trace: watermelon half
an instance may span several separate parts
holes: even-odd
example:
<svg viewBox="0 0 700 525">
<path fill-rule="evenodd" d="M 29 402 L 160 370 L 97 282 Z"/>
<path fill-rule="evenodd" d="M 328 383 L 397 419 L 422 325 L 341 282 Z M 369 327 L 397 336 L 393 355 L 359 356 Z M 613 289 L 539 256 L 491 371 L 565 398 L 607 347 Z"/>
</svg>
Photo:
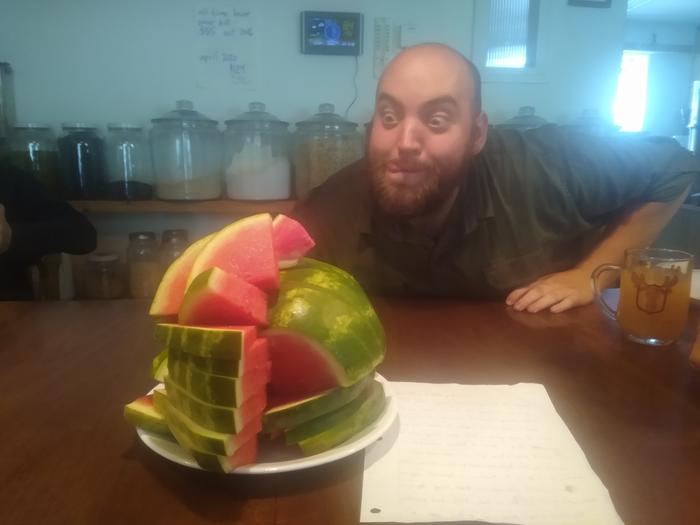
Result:
<svg viewBox="0 0 700 525">
<path fill-rule="evenodd" d="M 285 268 L 297 264 L 298 260 L 309 252 L 315 245 L 315 243 L 303 226 L 297 221 L 283 214 L 279 214 L 275 218 L 272 225 L 273 231 L 273 239 L 275 251 L 278 260 L 279 268 Z"/>
<path fill-rule="evenodd" d="M 277 259 L 275 254 L 272 231 L 272 219 L 269 213 L 263 213 L 245 218 L 237 221 L 217 232 L 214 236 L 203 248 L 193 263 L 188 280 L 188 287 L 202 273 L 211 268 L 217 267 L 225 272 L 236 275 L 247 282 L 267 292 L 272 292 L 277 289 L 279 276 Z"/>
</svg>

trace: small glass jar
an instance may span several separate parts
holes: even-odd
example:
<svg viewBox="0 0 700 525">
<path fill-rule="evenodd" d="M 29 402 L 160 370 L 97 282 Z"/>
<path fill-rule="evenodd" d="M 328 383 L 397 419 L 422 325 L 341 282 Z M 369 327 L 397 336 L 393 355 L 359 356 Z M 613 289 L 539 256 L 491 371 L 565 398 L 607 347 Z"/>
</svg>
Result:
<svg viewBox="0 0 700 525">
<path fill-rule="evenodd" d="M 357 124 L 349 121 L 334 113 L 334 104 L 325 104 L 319 105 L 319 112 L 311 118 L 297 123 L 295 154 L 295 189 L 297 198 L 304 198 L 310 190 L 319 185 L 340 169 L 362 158 L 363 152 L 363 143 L 360 135 L 357 131 Z"/>
<path fill-rule="evenodd" d="M 107 174 L 107 183 L 105 187 L 105 197 L 111 200 L 150 200 L 153 194 L 150 151 L 146 138 L 142 131 L 142 127 L 130 124 L 107 124 L 108 133 L 105 147 Z"/>
<path fill-rule="evenodd" d="M 84 289 L 86 297 L 90 299 L 114 299 L 123 297 L 125 288 L 119 255 L 115 253 L 98 253 L 87 255 L 84 282 Z"/>
<path fill-rule="evenodd" d="M 130 296 L 136 298 L 148 298 L 154 295 L 160 280 L 161 272 L 159 261 L 159 256 L 155 232 L 131 232 L 129 236 L 129 244 L 127 249 L 128 279 Z"/>
<path fill-rule="evenodd" d="M 10 138 L 8 155 L 12 164 L 33 174 L 44 186 L 50 195 L 58 197 L 60 193 L 60 182 L 58 160 L 58 152 L 56 139 L 50 126 L 45 124 L 26 123 L 16 125 Z"/>
<path fill-rule="evenodd" d="M 65 134 L 58 139 L 59 155 L 61 161 L 63 174 L 62 186 L 65 198 L 79 200 L 102 198 L 105 178 L 103 159 L 103 140 L 98 136 L 96 126 L 82 123 L 62 124 Z"/>
<path fill-rule="evenodd" d="M 188 246 L 188 231 L 183 229 L 175 229 L 171 230 L 165 230 L 162 235 L 162 240 L 160 248 L 160 259 L 161 267 L 163 272 L 183 253 Z"/>
</svg>

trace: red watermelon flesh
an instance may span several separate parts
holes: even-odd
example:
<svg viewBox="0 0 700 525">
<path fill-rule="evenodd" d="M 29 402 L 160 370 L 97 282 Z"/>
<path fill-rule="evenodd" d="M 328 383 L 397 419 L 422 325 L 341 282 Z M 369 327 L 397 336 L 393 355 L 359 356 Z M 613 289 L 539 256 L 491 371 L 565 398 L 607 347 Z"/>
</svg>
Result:
<svg viewBox="0 0 700 525">
<path fill-rule="evenodd" d="M 256 461 L 258 448 L 258 442 L 257 435 L 249 440 L 239 448 L 231 455 L 227 456 L 221 456 L 194 451 L 191 452 L 198 464 L 203 468 L 207 470 L 219 471 L 225 473 L 229 473 L 239 467 L 254 463 Z"/>
<path fill-rule="evenodd" d="M 203 272 L 214 267 L 235 275 L 261 289 L 268 292 L 273 292 L 278 288 L 279 280 L 278 265 L 274 249 L 272 230 L 272 219 L 269 214 L 265 213 L 248 217 L 237 221 L 219 231 L 204 247 L 196 259 L 191 269 L 188 281 L 189 285 Z"/>
<path fill-rule="evenodd" d="M 234 274 L 228 273 L 218 268 L 214 267 L 202 273 L 190 284 L 184 297 L 178 316 L 178 320 L 181 325 L 198 325 L 205 326 L 228 325 L 265 325 L 267 321 L 267 296 L 263 291 Z"/>
<path fill-rule="evenodd" d="M 158 287 L 149 311 L 149 315 L 161 318 L 175 317 L 178 313 L 187 287 L 189 275 L 195 260 L 205 246 L 214 235 L 211 234 L 195 242 L 184 251 L 179 258 L 174 261 L 166 271 Z"/>
<path fill-rule="evenodd" d="M 287 267 L 295 264 L 297 260 L 307 254 L 315 245 L 315 243 L 303 226 L 297 221 L 282 214 L 277 215 L 272 224 L 273 232 L 273 238 L 275 251 L 280 267 Z"/>
<path fill-rule="evenodd" d="M 328 354 L 321 349 L 317 343 L 301 335 L 289 332 L 275 330 L 265 333 L 268 341 L 271 366 L 271 374 L 268 386 L 268 408 L 277 406 L 314 395 L 339 386 L 338 377 L 337 363 L 329 361 Z"/>
</svg>

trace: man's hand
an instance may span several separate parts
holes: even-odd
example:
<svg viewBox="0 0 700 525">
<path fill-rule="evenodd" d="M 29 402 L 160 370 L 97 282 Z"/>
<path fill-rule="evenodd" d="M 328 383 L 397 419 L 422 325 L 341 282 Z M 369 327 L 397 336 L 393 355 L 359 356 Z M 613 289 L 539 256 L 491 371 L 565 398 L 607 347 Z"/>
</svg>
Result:
<svg viewBox="0 0 700 525">
<path fill-rule="evenodd" d="M 506 299 L 506 304 L 518 311 L 524 311 L 535 313 L 547 309 L 554 313 L 559 313 L 577 306 L 581 306 L 592 302 L 593 296 L 590 281 L 590 274 L 583 270 L 576 269 L 552 274 L 543 277 L 524 287 L 513 290 Z"/>
<path fill-rule="evenodd" d="M 5 210 L 4 206 L 0 203 L 0 254 L 4 253 L 9 247 L 12 235 L 11 229 L 5 218 Z"/>
</svg>

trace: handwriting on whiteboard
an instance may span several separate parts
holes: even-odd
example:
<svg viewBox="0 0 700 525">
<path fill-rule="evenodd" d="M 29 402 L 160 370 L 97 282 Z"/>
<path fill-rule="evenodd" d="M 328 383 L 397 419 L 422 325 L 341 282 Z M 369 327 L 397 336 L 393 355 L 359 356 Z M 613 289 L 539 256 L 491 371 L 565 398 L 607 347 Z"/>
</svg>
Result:
<svg viewBox="0 0 700 525">
<path fill-rule="evenodd" d="M 254 11 L 247 2 L 215 0 L 211 0 L 200 5 L 196 10 L 195 25 L 197 48 L 197 79 L 200 86 L 207 87 L 221 83 L 252 87 L 255 81 L 255 73 L 257 49 L 257 42 Z"/>
</svg>

